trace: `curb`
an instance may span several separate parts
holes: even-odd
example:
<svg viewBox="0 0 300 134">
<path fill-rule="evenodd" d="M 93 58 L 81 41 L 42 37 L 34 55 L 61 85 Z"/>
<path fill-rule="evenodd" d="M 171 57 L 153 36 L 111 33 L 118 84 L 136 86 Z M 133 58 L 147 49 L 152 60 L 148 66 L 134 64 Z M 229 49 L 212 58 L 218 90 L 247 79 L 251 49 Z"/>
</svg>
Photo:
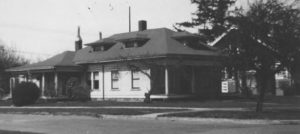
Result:
<svg viewBox="0 0 300 134">
<path fill-rule="evenodd" d="M 174 121 L 188 121 L 201 123 L 208 124 L 223 123 L 242 124 L 249 124 L 247 125 L 253 124 L 251 125 L 259 124 L 282 125 L 296 125 L 300 124 L 300 120 L 265 120 L 239 119 L 218 118 L 197 118 L 179 117 L 157 117 L 138 115 L 139 116 L 121 115 L 101 115 L 101 119 L 112 119 L 131 120 L 155 120 Z"/>
</svg>

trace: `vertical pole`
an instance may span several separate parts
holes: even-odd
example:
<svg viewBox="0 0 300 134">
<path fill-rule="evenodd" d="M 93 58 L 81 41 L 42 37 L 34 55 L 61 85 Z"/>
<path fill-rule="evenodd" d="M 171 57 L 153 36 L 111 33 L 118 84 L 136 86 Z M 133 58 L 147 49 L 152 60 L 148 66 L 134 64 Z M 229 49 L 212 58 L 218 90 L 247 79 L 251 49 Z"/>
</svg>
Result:
<svg viewBox="0 0 300 134">
<path fill-rule="evenodd" d="M 54 85 L 56 96 L 58 96 L 58 74 L 59 73 L 55 72 L 54 77 Z"/>
<path fill-rule="evenodd" d="M 45 74 L 43 72 L 42 77 L 42 94 L 41 92 L 42 97 L 44 97 L 45 85 Z"/>
<path fill-rule="evenodd" d="M 91 72 L 91 90 L 95 89 L 94 88 L 94 74 L 95 73 Z"/>
<path fill-rule="evenodd" d="M 195 74 L 196 76 L 195 71 L 194 65 L 193 67 L 192 65 L 192 76 L 191 85 L 192 91 L 190 92 L 195 93 L 195 83 L 196 85 L 195 78 Z"/>
<path fill-rule="evenodd" d="M 165 67 L 165 95 L 169 95 L 169 79 L 168 76 L 169 78 L 168 73 L 168 69 L 169 68 Z"/>
<path fill-rule="evenodd" d="M 12 91 L 15 86 L 15 78 L 13 77 L 11 78 L 10 79 L 10 93 L 9 97 L 12 98 Z"/>
<path fill-rule="evenodd" d="M 131 7 L 129 5 L 129 32 L 131 32 Z"/>
<path fill-rule="evenodd" d="M 105 67 L 103 63 L 102 68 L 102 87 L 103 93 L 102 91 L 103 99 L 104 101 L 105 99 L 105 88 L 104 84 L 105 80 L 104 77 L 105 79 L 104 75 L 105 77 L 105 71 L 104 67 Z"/>
</svg>

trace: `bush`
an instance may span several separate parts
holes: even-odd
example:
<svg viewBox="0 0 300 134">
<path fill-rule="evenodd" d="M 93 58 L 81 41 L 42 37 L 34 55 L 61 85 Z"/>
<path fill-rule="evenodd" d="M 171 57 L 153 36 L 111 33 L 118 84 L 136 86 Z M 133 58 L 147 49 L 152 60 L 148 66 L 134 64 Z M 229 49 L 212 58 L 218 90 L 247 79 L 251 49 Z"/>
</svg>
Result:
<svg viewBox="0 0 300 134">
<path fill-rule="evenodd" d="M 67 96 L 70 98 L 72 97 L 72 88 L 77 87 L 79 86 L 79 82 L 80 83 L 78 78 L 76 77 L 71 77 L 67 80 L 66 85 Z"/>
<path fill-rule="evenodd" d="M 12 92 L 12 101 L 15 106 L 22 106 L 27 105 L 34 104 L 40 96 L 40 91 L 36 84 L 29 82 L 23 82 L 15 86 Z"/>
<path fill-rule="evenodd" d="M 75 86 L 71 88 L 70 99 L 75 100 L 82 101 L 86 101 L 90 100 L 90 90 L 81 86 Z"/>
</svg>

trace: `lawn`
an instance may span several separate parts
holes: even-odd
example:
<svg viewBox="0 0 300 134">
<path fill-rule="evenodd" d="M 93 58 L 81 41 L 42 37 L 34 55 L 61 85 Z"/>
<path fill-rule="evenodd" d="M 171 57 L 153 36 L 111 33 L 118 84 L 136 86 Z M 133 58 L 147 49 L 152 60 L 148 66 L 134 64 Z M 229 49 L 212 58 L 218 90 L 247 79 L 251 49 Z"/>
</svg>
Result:
<svg viewBox="0 0 300 134">
<path fill-rule="evenodd" d="M 42 114 L 61 115 L 81 115 L 92 116 L 111 115 L 141 115 L 154 113 L 158 113 L 180 111 L 184 111 L 185 109 L 176 110 L 172 109 L 147 109 L 121 108 L 86 108 L 82 109 L 78 108 L 62 109 L 56 108 L 44 108 L 40 109 L 24 108 L 6 108 L 0 110 L 0 113 L 21 114 Z"/>
<path fill-rule="evenodd" d="M 94 107 L 115 106 L 127 106 L 148 107 L 184 107 L 205 108 L 254 108 L 256 105 L 255 99 L 244 99 L 238 98 L 240 99 L 227 99 L 217 100 L 195 101 L 183 101 L 185 100 L 178 101 L 172 100 L 174 101 L 153 101 L 152 103 L 146 104 L 148 103 L 138 102 L 129 102 L 107 101 L 90 101 L 86 102 L 72 101 L 50 101 L 46 102 L 44 101 L 40 101 L 35 104 L 30 106 L 60 106 L 64 107 L 69 106 L 89 106 Z M 300 107 L 300 97 L 280 97 L 268 96 L 265 100 L 265 105 L 263 106 L 270 107 Z M 10 106 L 12 105 L 11 101 L 0 101 L 0 106 Z"/>
<path fill-rule="evenodd" d="M 300 118 L 300 112 L 299 108 L 298 110 L 292 109 L 294 110 L 288 109 L 290 110 L 276 110 L 272 109 L 274 110 L 265 110 L 265 111 L 261 113 L 257 113 L 254 111 L 205 111 L 197 112 L 181 113 L 177 113 L 164 115 L 160 115 L 160 117 L 181 117 L 200 118 L 220 118 L 239 119 L 255 119 L 274 120 L 299 120 Z"/>
<path fill-rule="evenodd" d="M 261 113 L 255 113 L 254 109 L 256 105 L 255 99 L 234 99 L 218 100 L 196 101 L 154 101 L 148 104 L 141 102 L 128 102 L 106 101 L 90 101 L 86 102 L 72 101 L 49 101 L 47 102 L 43 101 L 39 101 L 35 104 L 29 106 L 34 107 L 46 107 L 44 108 L 28 108 L 24 107 L 14 108 L 1 108 L 1 106 L 10 106 L 12 105 L 11 101 L 0 101 L 0 113 L 9 113 L 32 114 L 74 115 L 99 116 L 103 114 L 110 115 L 141 115 L 154 113 L 175 112 L 183 110 L 183 111 L 190 107 L 195 108 L 243 108 L 248 111 L 207 111 L 183 113 L 170 114 L 166 115 L 161 115 L 168 117 L 186 117 L 209 118 L 223 118 L 246 119 L 300 119 L 300 97 L 266 97 L 264 106 L 265 112 Z M 125 107 L 137 107 L 135 108 L 106 108 L 110 106 Z M 166 107 L 161 109 L 153 108 L 138 108 L 141 107 Z M 76 106 L 85 107 L 93 107 L 91 108 L 65 108 L 68 107 L 78 107 Z M 184 108 L 180 110 L 172 109 L 172 107 L 181 107 Z M 61 108 L 46 108 L 48 107 L 63 107 Z"/>
</svg>

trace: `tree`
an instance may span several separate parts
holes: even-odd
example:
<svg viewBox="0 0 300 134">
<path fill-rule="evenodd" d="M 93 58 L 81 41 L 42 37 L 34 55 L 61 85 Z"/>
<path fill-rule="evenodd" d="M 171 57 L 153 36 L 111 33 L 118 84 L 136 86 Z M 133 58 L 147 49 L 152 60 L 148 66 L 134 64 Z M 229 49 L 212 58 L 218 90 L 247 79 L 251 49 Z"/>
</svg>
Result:
<svg viewBox="0 0 300 134">
<path fill-rule="evenodd" d="M 229 45 L 226 51 L 229 55 L 231 60 L 230 65 L 236 71 L 256 70 L 256 78 L 258 82 L 259 96 L 257 100 L 257 104 L 256 111 L 261 113 L 265 94 L 269 81 L 268 79 L 274 79 L 274 74 L 285 68 L 293 68 L 293 63 L 295 56 L 299 53 L 298 51 L 300 40 L 300 14 L 299 7 L 295 7 L 297 0 L 288 0 L 284 1 L 278 0 L 257 0 L 249 5 L 249 10 L 246 11 L 239 9 L 230 10 L 230 6 L 234 5 L 235 0 L 228 0 L 221 2 L 221 0 L 210 1 L 208 0 L 192 0 L 192 3 L 198 5 L 198 10 L 192 14 L 196 17 L 192 19 L 192 22 L 188 22 L 178 23 L 179 26 L 190 27 L 200 26 L 200 31 L 202 32 L 212 40 L 222 33 L 231 29 L 235 32 L 234 36 L 230 37 L 229 41 Z"/>
<path fill-rule="evenodd" d="M 233 9 L 229 8 L 237 1 L 235 0 L 191 0 L 191 3 L 197 5 L 197 9 L 198 10 L 191 14 L 195 17 L 193 17 L 191 22 L 187 21 L 186 22 L 178 23 L 174 26 L 175 29 L 180 30 L 179 27 L 183 26 L 184 27 L 200 27 L 199 31 L 200 33 L 205 35 L 208 39 L 208 41 L 212 41 L 213 40 L 220 35 L 230 28 L 231 24 L 227 22 L 231 19 L 231 14 L 239 9 L 235 8 L 237 9 Z"/>
<path fill-rule="evenodd" d="M 268 81 L 267 80 L 274 76 L 278 72 L 285 68 L 290 68 L 292 64 L 293 60 L 298 52 L 299 45 L 300 41 L 300 20 L 299 18 L 300 14 L 300 9 L 293 6 L 296 1 L 288 1 L 270 0 L 266 1 L 262 0 L 258 0 L 250 5 L 249 11 L 244 14 L 240 14 L 236 17 L 232 23 L 236 25 L 239 30 L 241 35 L 248 37 L 247 40 L 243 40 L 243 47 L 240 47 L 240 50 L 244 51 L 244 57 L 247 57 L 248 61 L 250 64 L 251 69 L 256 70 L 256 77 L 258 82 L 259 96 L 257 102 L 256 112 L 261 112 L 263 107 L 263 103 Z M 249 40 L 253 40 L 250 44 Z"/>
<path fill-rule="evenodd" d="M 9 76 L 5 71 L 5 69 L 22 65 L 29 63 L 29 60 L 26 59 L 18 55 L 14 49 L 6 46 L 5 43 L 0 40 L 0 77 L 0 88 L 6 89 L 4 90 L 7 92 L 9 92 Z"/>
</svg>

